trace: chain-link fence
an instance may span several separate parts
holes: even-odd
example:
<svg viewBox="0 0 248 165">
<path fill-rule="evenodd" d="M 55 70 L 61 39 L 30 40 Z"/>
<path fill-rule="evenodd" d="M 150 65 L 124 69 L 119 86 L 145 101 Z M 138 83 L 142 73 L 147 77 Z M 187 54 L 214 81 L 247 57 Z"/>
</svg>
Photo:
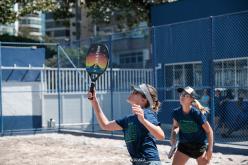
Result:
<svg viewBox="0 0 248 165">
<path fill-rule="evenodd" d="M 61 59 L 71 59 L 71 63 L 67 66 L 60 64 L 61 68 L 69 67 L 75 68 L 76 64 L 80 63 L 83 68 L 86 52 L 79 55 L 81 57 L 72 57 L 70 50 L 88 50 L 91 43 L 103 43 L 109 48 L 109 66 L 107 70 L 96 82 L 96 89 L 100 104 L 105 114 L 109 120 L 119 119 L 131 113 L 130 105 L 128 104 L 127 99 L 131 89 L 131 84 L 137 85 L 143 83 L 153 84 L 154 74 L 153 76 L 152 60 L 150 53 L 150 29 L 141 29 L 131 32 L 114 34 L 110 36 L 90 38 L 91 39 L 70 43 L 67 45 L 62 45 L 64 51 L 64 55 L 61 55 Z M 108 132 L 101 130 L 91 106 L 86 96 L 90 82 L 87 74 L 83 79 L 85 86 L 82 92 L 84 99 L 78 104 L 83 104 L 81 110 L 75 110 L 74 112 L 79 114 L 73 116 L 70 110 L 66 116 L 63 115 L 64 119 L 61 125 L 63 129 L 70 130 L 76 129 L 82 131 L 101 132 L 118 134 L 118 132 Z M 78 119 L 76 123 L 75 116 L 79 117 L 83 116 L 84 120 Z"/>
<path fill-rule="evenodd" d="M 153 29 L 154 33 L 153 45 L 155 49 L 154 55 L 155 55 L 156 64 L 162 66 L 157 70 L 156 79 L 158 81 L 157 86 L 160 92 L 163 102 L 159 117 L 163 124 L 166 133 L 170 135 L 170 130 L 172 118 L 172 110 L 181 105 L 178 103 L 179 97 L 177 90 L 178 87 L 192 86 L 200 96 L 199 99 L 203 106 L 210 108 L 209 109 L 208 119 L 214 131 L 216 142 L 247 141 L 248 125 L 248 95 L 247 91 L 248 87 L 248 74 L 247 70 L 248 66 L 248 43 L 247 39 L 248 31 L 248 12 L 232 14 L 206 18 L 156 27 Z"/>
<path fill-rule="evenodd" d="M 238 13 L 195 20 L 116 34 L 109 36 L 91 38 L 86 40 L 69 43 L 63 45 L 32 43 L 28 44 L 18 43 L 1 43 L 1 97 L 1 133 L 31 130 L 47 130 L 60 129 L 98 132 L 102 132 L 95 117 L 86 95 L 90 81 L 85 69 L 85 57 L 91 43 L 103 43 L 108 46 L 110 53 L 110 64 L 107 70 L 96 83 L 96 87 L 101 106 L 107 117 L 111 120 L 120 118 L 131 113 L 130 106 L 126 100 L 129 94 L 131 84 L 149 83 L 156 87 L 162 104 L 158 115 L 168 139 L 172 121 L 172 110 L 180 106 L 177 87 L 192 86 L 200 96 L 199 101 L 205 106 L 209 108 L 208 120 L 214 130 L 216 142 L 247 141 L 248 127 L 248 105 L 247 101 L 248 97 L 248 43 L 247 39 L 248 31 L 248 12 Z M 11 53 L 14 58 L 6 59 Z"/>
<path fill-rule="evenodd" d="M 1 127 L 1 134 L 31 131 L 46 130 L 60 130 L 64 129 L 69 130 L 96 132 L 103 132 L 100 128 L 95 118 L 95 115 L 87 98 L 87 93 L 89 88 L 90 80 L 85 68 L 85 59 L 89 46 L 94 43 L 103 43 L 109 48 L 110 63 L 109 67 L 106 71 L 96 82 L 96 88 L 100 103 L 107 117 L 111 120 L 130 114 L 130 106 L 126 101 L 131 89 L 130 85 L 145 83 L 153 84 L 153 72 L 150 54 L 149 30 L 145 29 L 139 31 L 116 34 L 110 36 L 90 38 L 86 40 L 58 45 L 60 44 L 34 43 L 13 43 L 1 42 L 2 76 L 2 90 Z"/>
</svg>

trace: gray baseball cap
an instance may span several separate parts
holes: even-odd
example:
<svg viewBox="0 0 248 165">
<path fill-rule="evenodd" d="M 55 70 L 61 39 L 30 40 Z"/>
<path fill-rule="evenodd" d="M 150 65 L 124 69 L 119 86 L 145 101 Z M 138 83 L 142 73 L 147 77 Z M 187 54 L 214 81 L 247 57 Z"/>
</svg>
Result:
<svg viewBox="0 0 248 165">
<path fill-rule="evenodd" d="M 192 96 L 190 97 L 197 98 L 198 98 L 198 95 L 192 87 L 188 86 L 183 88 L 179 88 L 176 90 L 180 93 L 182 93 L 184 91 L 188 94 Z"/>
<path fill-rule="evenodd" d="M 150 93 L 146 84 L 139 84 L 141 85 L 136 86 L 138 85 L 131 85 L 131 88 L 136 91 L 138 91 L 138 92 L 143 94 L 145 96 L 149 103 L 151 108 L 152 108 L 153 104 L 153 101 Z"/>
</svg>

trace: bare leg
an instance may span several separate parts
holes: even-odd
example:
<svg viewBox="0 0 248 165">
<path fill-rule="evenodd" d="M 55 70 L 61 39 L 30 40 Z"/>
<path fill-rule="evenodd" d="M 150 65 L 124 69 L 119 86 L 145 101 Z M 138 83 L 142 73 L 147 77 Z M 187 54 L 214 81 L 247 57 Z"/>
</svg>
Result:
<svg viewBox="0 0 248 165">
<path fill-rule="evenodd" d="M 204 156 L 206 153 L 205 151 L 202 156 L 199 157 L 195 160 L 197 160 L 197 164 L 200 165 L 209 165 L 209 161 L 204 158 Z"/>
<path fill-rule="evenodd" d="M 179 151 L 176 151 L 176 152 L 173 159 L 172 165 L 183 165 L 188 161 L 189 157 L 183 153 Z"/>
</svg>

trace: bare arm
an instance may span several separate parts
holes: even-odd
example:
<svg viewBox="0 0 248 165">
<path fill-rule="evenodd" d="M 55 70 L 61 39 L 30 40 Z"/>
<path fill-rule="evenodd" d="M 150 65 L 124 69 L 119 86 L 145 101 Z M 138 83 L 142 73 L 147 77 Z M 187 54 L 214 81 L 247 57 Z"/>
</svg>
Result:
<svg viewBox="0 0 248 165">
<path fill-rule="evenodd" d="M 99 124 L 102 129 L 105 130 L 111 131 L 118 130 L 122 130 L 122 127 L 118 125 L 115 121 L 116 120 L 110 121 L 109 121 L 103 112 L 96 97 L 95 91 L 94 90 L 93 100 L 90 100 L 95 113 Z M 90 91 L 88 94 L 88 98 L 89 98 L 93 95 L 92 94 Z"/>
<path fill-rule="evenodd" d="M 165 136 L 164 132 L 163 131 L 160 126 L 157 126 L 148 121 L 149 120 L 144 119 L 142 123 L 155 138 L 159 140 L 164 140 Z"/>
<path fill-rule="evenodd" d="M 155 138 L 159 140 L 163 140 L 165 137 L 165 135 L 163 131 L 160 127 L 160 126 L 155 125 L 146 119 L 144 117 L 144 112 L 142 108 L 138 105 L 132 105 L 132 109 L 133 113 L 137 115 L 138 119 L 146 128 Z"/>
<path fill-rule="evenodd" d="M 211 127 L 207 121 L 206 124 L 205 122 L 202 126 L 207 135 L 208 139 L 208 147 L 206 157 L 207 160 L 210 160 L 212 156 L 213 148 L 213 131 Z"/>
<path fill-rule="evenodd" d="M 170 141 L 171 145 L 175 144 L 176 142 L 176 137 L 179 131 L 179 124 L 178 123 L 174 118 L 173 121 L 171 132 L 171 136 Z"/>
</svg>

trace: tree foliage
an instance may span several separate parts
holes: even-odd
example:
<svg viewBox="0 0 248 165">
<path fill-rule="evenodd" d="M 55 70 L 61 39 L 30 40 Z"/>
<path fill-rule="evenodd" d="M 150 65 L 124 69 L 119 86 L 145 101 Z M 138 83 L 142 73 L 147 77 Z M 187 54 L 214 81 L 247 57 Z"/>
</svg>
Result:
<svg viewBox="0 0 248 165">
<path fill-rule="evenodd" d="M 92 17 L 93 20 L 97 23 L 111 23 L 114 17 L 117 24 L 124 24 L 129 26 L 127 27 L 132 27 L 140 22 L 145 21 L 150 22 L 150 7 L 153 5 L 163 3 L 168 1 L 166 0 L 117 0 L 119 1 L 113 0 L 85 0 L 84 6 L 85 4 L 87 11 L 87 15 Z"/>
<path fill-rule="evenodd" d="M 35 13 L 39 11 L 47 12 L 54 11 L 58 8 L 58 4 L 56 3 L 52 0 L 1 0 L 0 3 L 0 16 L 1 14 L 0 20 L 0 24 L 7 24 L 15 22 L 18 19 L 22 16 L 24 16 L 28 14 Z M 14 4 L 17 3 L 21 5 L 22 6 L 18 8 L 18 12 L 14 10 Z"/>
<path fill-rule="evenodd" d="M 60 54 L 60 57 L 59 66 L 65 68 L 74 68 L 74 67 L 70 61 L 71 60 L 73 63 L 77 68 L 81 68 L 85 67 L 85 61 L 88 48 L 84 47 L 78 48 L 65 48 L 64 46 L 64 49 L 66 53 L 70 59 L 70 60 L 64 55 L 66 54 Z M 50 50 L 53 50 L 54 55 L 46 59 L 46 66 L 51 67 L 58 67 L 58 65 L 57 60 L 58 56 L 54 50 L 52 49 Z"/>
<path fill-rule="evenodd" d="M 122 25 L 124 24 L 130 27 L 137 24 L 141 21 L 145 21 L 149 22 L 149 18 L 150 10 L 151 5 L 167 2 L 167 0 L 0 0 L 0 24 L 6 24 L 14 22 L 22 16 L 40 11 L 45 12 L 54 12 L 55 19 L 64 18 L 69 18 L 73 15 L 70 9 L 77 4 L 81 4 L 87 11 L 87 15 L 91 17 L 94 23 L 113 23 L 113 17 L 116 24 Z M 14 9 L 14 4 L 18 2 L 21 6 L 17 13 Z"/>
</svg>

